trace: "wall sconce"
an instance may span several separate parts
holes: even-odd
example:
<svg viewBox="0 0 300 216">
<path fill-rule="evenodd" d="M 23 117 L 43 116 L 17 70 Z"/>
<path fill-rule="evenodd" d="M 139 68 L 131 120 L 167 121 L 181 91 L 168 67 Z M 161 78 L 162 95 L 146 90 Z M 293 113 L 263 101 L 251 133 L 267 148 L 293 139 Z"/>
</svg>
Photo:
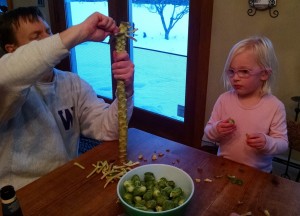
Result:
<svg viewBox="0 0 300 216">
<path fill-rule="evenodd" d="M 279 14 L 280 13 L 276 10 L 272 11 L 272 8 L 276 6 L 276 0 L 249 0 L 249 6 L 251 7 L 247 12 L 249 16 L 253 16 L 255 15 L 257 10 L 261 10 L 261 11 L 265 10 L 269 10 L 269 13 L 272 18 L 276 18 Z"/>
</svg>

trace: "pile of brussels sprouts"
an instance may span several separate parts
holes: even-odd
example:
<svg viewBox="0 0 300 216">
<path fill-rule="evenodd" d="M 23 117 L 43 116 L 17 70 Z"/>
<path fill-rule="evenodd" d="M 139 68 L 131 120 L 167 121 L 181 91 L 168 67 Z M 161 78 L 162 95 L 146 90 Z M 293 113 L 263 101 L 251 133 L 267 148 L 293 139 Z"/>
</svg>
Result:
<svg viewBox="0 0 300 216">
<path fill-rule="evenodd" d="M 176 186 L 174 181 L 166 179 L 167 178 L 163 177 L 157 180 L 152 172 L 145 172 L 143 181 L 138 175 L 134 175 L 128 180 L 124 181 L 123 186 L 124 184 L 125 192 L 122 197 L 128 204 L 138 209 L 146 211 L 159 212 L 167 210 L 172 209 L 184 203 L 185 199 L 183 191 L 181 188 Z"/>
</svg>

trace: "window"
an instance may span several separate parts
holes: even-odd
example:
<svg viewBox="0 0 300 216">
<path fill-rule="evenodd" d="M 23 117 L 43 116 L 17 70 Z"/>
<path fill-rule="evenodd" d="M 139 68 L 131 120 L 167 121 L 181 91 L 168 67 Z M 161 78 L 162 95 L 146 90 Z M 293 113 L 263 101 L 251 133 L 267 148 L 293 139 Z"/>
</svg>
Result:
<svg viewBox="0 0 300 216">
<path fill-rule="evenodd" d="M 183 1 L 186 5 L 158 4 L 144 4 L 137 0 L 131 5 L 132 11 L 130 19 L 133 26 L 139 29 L 135 35 L 137 41 L 133 43 L 133 58 L 136 66 L 135 77 L 135 106 L 139 108 L 171 118 L 184 121 L 184 114 L 186 71 L 187 49 L 188 23 L 188 7 L 189 1 Z M 110 48 L 107 40 L 102 43 L 88 42 L 77 46 L 72 50 L 71 59 L 71 65 L 72 71 L 77 73 L 84 79 L 93 86 L 98 95 L 111 99 L 113 97 L 111 76 L 110 71 Z M 108 1 L 94 1 L 92 2 L 68 0 L 66 2 L 67 27 L 75 25 L 81 22 L 91 14 L 96 11 L 108 15 Z M 165 27 L 160 19 L 164 19 Z M 167 23 L 168 20 L 175 20 L 171 22 Z"/>
<path fill-rule="evenodd" d="M 131 6 L 132 16 L 132 21 L 139 30 L 136 37 L 137 42 L 133 42 L 133 56 L 134 62 L 137 67 L 135 73 L 135 106 L 142 109 L 170 118 L 175 119 L 180 121 L 184 121 L 184 114 L 183 110 L 185 103 L 186 64 L 187 60 L 188 14 L 189 1 L 176 1 L 184 3 L 181 5 L 176 5 L 161 3 L 158 1 L 151 1 L 156 3 L 143 4 L 142 1 L 134 0 Z"/>
<path fill-rule="evenodd" d="M 126 20 L 130 20 L 138 30 L 134 36 L 138 41 L 132 42 L 129 51 L 135 64 L 135 109 L 131 125 L 168 138 L 191 145 L 196 145 L 194 141 L 198 140 L 199 144 L 203 135 L 208 64 L 212 8 L 213 2 L 209 0 L 171 0 L 165 5 L 161 5 L 159 1 L 136 0 L 128 1 L 111 0 L 107 1 L 77 1 L 67 0 L 64 6 L 59 0 L 49 0 L 50 16 L 56 7 L 63 7 L 67 16 L 68 26 L 77 23 L 96 10 L 106 14 L 106 12 L 118 22 Z M 72 50 L 71 61 L 72 69 L 91 84 L 99 95 L 110 99 L 114 98 L 115 87 L 110 74 L 110 51 L 108 42 L 104 41 L 103 43 L 92 44 L 86 43 L 78 46 Z M 163 18 L 167 27 L 174 7 L 176 15 L 187 6 L 188 12 L 181 16 L 171 30 L 163 27 Z M 164 16 L 162 17 L 156 12 L 164 7 Z M 60 17 L 60 23 L 64 21 L 64 17 Z"/>
<path fill-rule="evenodd" d="M 9 9 L 8 8 L 6 0 L 0 0 L 0 13 L 5 12 Z"/>
<path fill-rule="evenodd" d="M 71 54 L 71 71 L 79 74 L 79 76 L 88 82 L 100 96 L 110 99 L 113 99 L 111 76 L 111 66 L 110 51 L 110 47 L 108 43 L 108 39 L 107 39 L 101 43 L 91 42 L 87 42 L 79 45 L 72 49 Z M 80 23 L 86 19 L 90 15 L 95 12 L 100 12 L 105 15 L 108 15 L 108 1 L 95 1 L 91 2 L 81 1 L 66 0 L 65 8 L 66 12 L 67 22 L 67 27 L 69 27 Z"/>
</svg>

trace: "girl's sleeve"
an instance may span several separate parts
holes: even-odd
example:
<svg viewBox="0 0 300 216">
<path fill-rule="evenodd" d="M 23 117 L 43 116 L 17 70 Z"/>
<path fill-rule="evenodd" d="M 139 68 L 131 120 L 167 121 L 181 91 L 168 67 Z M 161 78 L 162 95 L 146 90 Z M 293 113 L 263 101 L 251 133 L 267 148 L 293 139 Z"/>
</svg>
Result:
<svg viewBox="0 0 300 216">
<path fill-rule="evenodd" d="M 82 93 L 79 99 L 79 115 L 80 127 L 81 133 L 85 136 L 99 140 L 106 140 L 104 141 L 114 140 L 118 139 L 118 101 L 116 98 L 111 104 L 105 103 L 103 99 L 98 98 L 95 92 L 90 85 L 83 80 L 81 80 L 81 85 Z M 127 121 L 129 121 L 132 115 L 133 109 L 133 96 L 129 97 L 131 98 L 127 98 L 127 114 L 128 118 Z"/>
<path fill-rule="evenodd" d="M 266 139 L 266 144 L 262 151 L 267 154 L 271 154 L 274 155 L 282 153 L 288 150 L 288 143 L 287 130 L 286 117 L 286 113 L 284 105 L 281 102 L 280 104 L 274 115 L 273 121 L 271 122 L 270 131 L 268 135 L 265 135 Z"/>
<path fill-rule="evenodd" d="M 220 138 L 220 135 L 217 130 L 217 125 L 221 120 L 222 101 L 221 97 L 219 97 L 216 102 L 214 106 L 209 120 L 205 127 L 204 132 L 207 138 L 212 141 L 214 142 L 218 142 Z"/>
<path fill-rule="evenodd" d="M 0 60 L 0 90 L 1 94 L 0 101 L 0 124 L 10 119 L 18 112 L 25 101 L 31 86 L 47 72 L 53 68 L 57 64 L 68 54 L 68 50 L 64 47 L 58 34 L 52 36 L 39 41 L 33 41 L 25 45 L 18 48 L 15 52 L 4 55 Z"/>
</svg>

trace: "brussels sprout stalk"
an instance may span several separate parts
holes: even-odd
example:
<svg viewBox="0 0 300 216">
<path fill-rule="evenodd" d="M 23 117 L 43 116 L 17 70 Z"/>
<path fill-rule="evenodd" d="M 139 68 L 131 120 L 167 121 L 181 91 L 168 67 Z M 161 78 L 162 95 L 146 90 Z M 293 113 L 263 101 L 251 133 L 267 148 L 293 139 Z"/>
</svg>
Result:
<svg viewBox="0 0 300 216">
<path fill-rule="evenodd" d="M 118 110 L 118 115 L 119 137 L 119 159 L 121 163 L 125 163 L 127 160 L 127 139 L 128 135 L 127 134 L 128 130 L 127 113 L 127 108 L 126 104 L 127 102 L 125 88 L 125 84 L 123 80 L 118 80 L 117 83 L 117 88 Z M 128 22 L 121 22 L 119 28 L 120 32 L 115 35 L 116 41 L 116 43 L 115 48 L 116 52 L 121 52 L 126 50 L 126 44 L 127 38 L 130 38 L 135 40 L 134 38 L 129 36 L 128 34 L 136 31 L 134 28 L 134 30 L 130 32 L 129 30 L 131 27 Z"/>
</svg>

